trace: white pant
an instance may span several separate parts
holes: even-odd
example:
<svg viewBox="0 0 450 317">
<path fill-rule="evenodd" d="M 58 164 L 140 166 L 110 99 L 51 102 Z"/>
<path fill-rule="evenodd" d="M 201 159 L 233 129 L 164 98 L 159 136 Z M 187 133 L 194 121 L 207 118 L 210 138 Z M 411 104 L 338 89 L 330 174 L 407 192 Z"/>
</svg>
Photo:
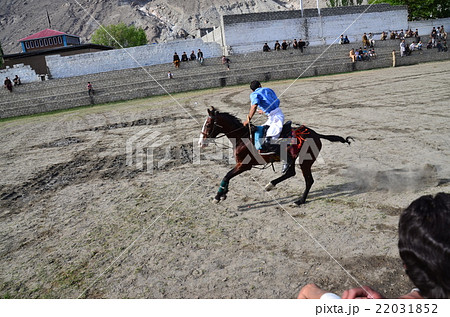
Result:
<svg viewBox="0 0 450 317">
<path fill-rule="evenodd" d="M 283 127 L 284 121 L 284 115 L 280 108 L 276 108 L 276 109 L 270 112 L 268 116 L 268 120 L 266 121 L 264 125 L 269 125 L 269 129 L 267 131 L 266 137 L 272 137 L 272 139 L 276 139 L 279 137 Z"/>
</svg>

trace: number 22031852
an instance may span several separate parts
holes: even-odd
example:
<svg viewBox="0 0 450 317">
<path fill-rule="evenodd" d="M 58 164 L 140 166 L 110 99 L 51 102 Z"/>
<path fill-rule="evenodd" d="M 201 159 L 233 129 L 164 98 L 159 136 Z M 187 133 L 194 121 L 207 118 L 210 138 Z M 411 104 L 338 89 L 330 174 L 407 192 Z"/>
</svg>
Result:
<svg viewBox="0 0 450 317">
<path fill-rule="evenodd" d="M 415 303 L 413 304 L 376 304 L 377 308 L 375 313 L 380 313 L 386 314 L 391 313 L 395 314 L 399 313 L 412 314 L 417 313 L 434 314 L 438 313 L 437 310 L 438 307 L 437 304 L 425 304 Z"/>
</svg>

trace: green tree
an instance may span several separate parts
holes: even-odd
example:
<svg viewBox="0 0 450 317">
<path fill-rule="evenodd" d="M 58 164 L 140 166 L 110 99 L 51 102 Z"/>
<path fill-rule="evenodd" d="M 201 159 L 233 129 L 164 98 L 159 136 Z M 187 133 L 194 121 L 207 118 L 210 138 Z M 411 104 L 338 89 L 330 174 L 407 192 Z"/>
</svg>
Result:
<svg viewBox="0 0 450 317">
<path fill-rule="evenodd" d="M 327 6 L 330 7 L 349 6 L 357 5 L 361 5 L 363 2 L 363 0 L 328 0 L 327 2 Z"/>
<path fill-rule="evenodd" d="M 388 3 L 392 5 L 408 5 L 408 12 L 409 20 L 417 20 L 437 18 L 443 18 L 450 17 L 450 9 L 449 0 L 373 0 L 369 3 Z"/>
<path fill-rule="evenodd" d="M 147 38 L 145 32 L 142 28 L 136 28 L 134 25 L 128 26 L 123 23 L 118 23 L 120 24 L 105 26 L 107 27 L 100 27 L 93 33 L 91 41 L 92 43 L 109 46 L 116 48 L 122 48 L 143 45 L 147 44 Z"/>
</svg>

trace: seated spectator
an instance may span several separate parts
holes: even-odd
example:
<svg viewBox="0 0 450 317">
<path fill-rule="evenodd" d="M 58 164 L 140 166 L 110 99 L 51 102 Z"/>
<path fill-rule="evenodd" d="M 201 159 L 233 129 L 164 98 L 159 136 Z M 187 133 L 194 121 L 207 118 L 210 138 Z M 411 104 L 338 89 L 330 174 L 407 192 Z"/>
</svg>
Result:
<svg viewBox="0 0 450 317">
<path fill-rule="evenodd" d="M 188 61 L 188 57 L 186 53 L 187 52 L 183 52 L 181 59 L 181 61 L 186 62 Z"/>
<path fill-rule="evenodd" d="M 13 80 L 14 86 L 16 86 L 21 85 L 21 81 L 19 77 L 17 76 L 19 75 L 15 75 L 15 78 Z"/>
<path fill-rule="evenodd" d="M 277 41 L 279 40 L 277 40 L 274 46 L 274 50 L 277 51 L 279 51 L 281 48 L 281 46 L 279 42 Z"/>
<path fill-rule="evenodd" d="M 383 31 L 380 38 L 381 41 L 385 41 L 387 38 L 387 33 L 384 31 Z"/>
<path fill-rule="evenodd" d="M 419 41 L 416 47 L 418 51 L 419 50 L 423 50 L 422 49 L 423 46 L 422 41 Z"/>
<path fill-rule="evenodd" d="M 402 28 L 399 34 L 398 33 L 398 38 L 402 40 L 405 39 L 405 35 L 403 31 L 403 30 Z"/>
<path fill-rule="evenodd" d="M 373 34 L 371 33 L 370 32 L 368 36 L 369 44 L 371 45 L 369 45 L 371 48 L 374 47 L 375 43 L 375 40 L 373 38 Z"/>
<path fill-rule="evenodd" d="M 414 32 L 410 29 L 408 29 L 405 34 L 405 37 L 408 38 L 413 37 Z"/>
<path fill-rule="evenodd" d="M 179 68 L 180 64 L 180 59 L 178 54 L 176 53 L 178 52 L 175 52 L 173 58 L 173 63 L 175 67 L 175 68 Z"/>
<path fill-rule="evenodd" d="M 202 65 L 204 61 L 204 56 L 202 51 L 200 50 L 202 49 L 198 49 L 197 56 L 198 62 Z"/>
<path fill-rule="evenodd" d="M 192 51 L 190 55 L 190 61 L 195 61 L 196 59 L 196 55 L 194 51 Z"/>
<path fill-rule="evenodd" d="M 341 35 L 339 40 L 339 44 L 344 44 L 344 37 L 345 36 Z"/>
<path fill-rule="evenodd" d="M 399 224 L 399 239 L 398 243 L 399 253 L 404 265 L 406 274 L 416 287 L 407 294 L 398 297 L 402 299 L 450 299 L 450 293 L 450 257 L 450 211 L 450 194 L 444 193 L 439 193 L 435 196 L 425 195 L 412 202 L 401 214 Z M 301 289 L 298 296 L 299 299 L 339 299 L 338 295 L 326 291 L 313 284 L 308 284 Z M 343 299 L 367 298 L 376 299 L 384 298 L 383 295 L 367 286 L 345 290 L 342 295 Z"/>
<path fill-rule="evenodd" d="M 373 49 L 369 50 L 369 57 L 372 58 L 377 58 L 377 55 L 374 49 L 372 48 Z"/>
<path fill-rule="evenodd" d="M 366 47 L 370 46 L 370 43 L 366 34 L 365 32 L 362 37 L 362 40 L 363 46 L 367 46 Z"/>
<path fill-rule="evenodd" d="M 13 90 L 13 85 L 11 81 L 7 76 L 4 82 L 4 87 L 10 91 L 11 93 Z"/>
<path fill-rule="evenodd" d="M 171 74 L 171 70 L 170 72 L 169 70 L 167 75 L 169 79 L 173 79 L 174 78 L 172 72 Z"/>
<path fill-rule="evenodd" d="M 225 56 L 222 56 L 222 64 L 225 65 L 226 65 L 228 71 L 229 69 L 230 71 L 230 64 L 231 60 Z"/>
<path fill-rule="evenodd" d="M 286 40 L 283 40 L 282 45 L 282 50 L 287 50 L 288 46 L 288 42 L 287 44 Z"/>
<path fill-rule="evenodd" d="M 298 43 L 298 47 L 303 54 L 303 50 L 306 45 L 306 42 L 301 39 L 299 39 Z"/>
<path fill-rule="evenodd" d="M 392 40 L 396 39 L 396 35 L 394 31 L 391 31 L 390 35 L 390 39 Z"/>
<path fill-rule="evenodd" d="M 263 46 L 263 52 L 270 52 L 270 48 L 268 44 L 266 42 Z"/>
<path fill-rule="evenodd" d="M 447 38 L 447 34 L 444 29 L 444 27 L 442 24 L 440 31 L 442 39 L 446 40 Z"/>
<path fill-rule="evenodd" d="M 355 50 L 355 55 L 356 61 L 362 61 L 362 57 L 360 51 L 361 50 Z"/>
<path fill-rule="evenodd" d="M 350 42 L 348 38 L 348 36 L 345 36 L 344 40 L 344 44 L 350 44 Z"/>
<path fill-rule="evenodd" d="M 298 43 L 296 39 L 294 39 L 293 44 L 293 49 L 298 49 Z"/>
<path fill-rule="evenodd" d="M 414 41 L 410 44 L 409 48 L 411 52 L 415 50 L 416 49 L 416 45 Z"/>
<path fill-rule="evenodd" d="M 349 53 L 349 58 L 350 56 L 352 62 L 353 64 L 356 60 L 356 53 L 354 49 L 355 48 L 352 48 Z"/>
</svg>

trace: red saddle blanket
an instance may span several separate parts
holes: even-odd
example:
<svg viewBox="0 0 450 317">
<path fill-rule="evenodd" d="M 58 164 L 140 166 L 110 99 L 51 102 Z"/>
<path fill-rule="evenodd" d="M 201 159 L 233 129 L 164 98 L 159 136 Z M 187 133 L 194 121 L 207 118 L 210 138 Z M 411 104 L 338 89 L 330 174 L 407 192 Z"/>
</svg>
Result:
<svg viewBox="0 0 450 317">
<path fill-rule="evenodd" d="M 296 142 L 292 142 L 289 147 L 288 150 L 292 157 L 296 158 L 298 155 L 303 144 L 305 140 L 305 139 L 309 137 L 311 133 L 310 129 L 303 125 L 300 126 L 300 127 L 292 129 L 292 138 L 296 138 Z"/>
</svg>

